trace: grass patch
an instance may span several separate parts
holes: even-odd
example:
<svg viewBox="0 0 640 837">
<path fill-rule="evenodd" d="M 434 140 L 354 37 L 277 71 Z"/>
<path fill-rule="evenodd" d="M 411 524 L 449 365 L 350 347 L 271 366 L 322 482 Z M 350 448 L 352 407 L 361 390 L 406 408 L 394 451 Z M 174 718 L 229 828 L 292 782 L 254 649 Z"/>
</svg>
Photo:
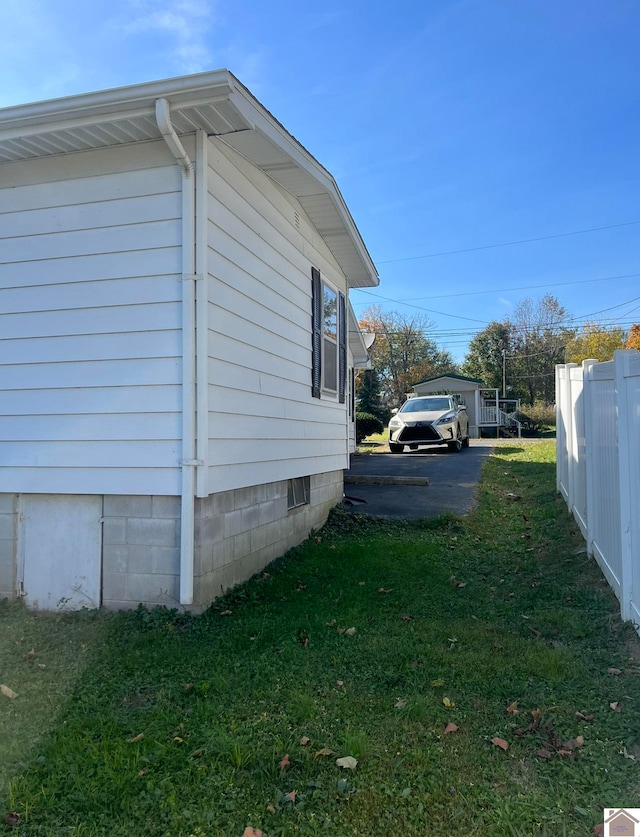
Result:
<svg viewBox="0 0 640 837">
<path fill-rule="evenodd" d="M 637 753 L 640 724 L 640 676 L 630 655 L 638 649 L 635 635 L 615 617 L 616 603 L 593 563 L 576 549 L 583 545 L 555 492 L 553 444 L 519 442 L 498 447 L 485 467 L 478 508 L 467 517 L 411 522 L 373 521 L 336 511 L 322 531 L 196 618 L 161 609 L 93 617 L 90 664 L 75 667 L 73 691 L 55 720 L 34 703 L 32 723 L 48 731 L 30 747 L 26 737 L 22 761 L 5 759 L 5 726 L 0 751 L 0 768 L 13 778 L 4 788 L 4 805 L 22 815 L 21 835 L 192 837 L 241 835 L 248 824 L 270 835 L 404 835 L 463 833 L 473 835 L 588 835 L 607 805 L 632 805 L 638 793 Z M 63 622 L 71 637 L 82 635 L 83 615 Z M 37 690 L 25 689 L 10 705 L 29 707 Z M 358 760 L 356 771 L 338 768 L 335 759 L 349 755 Z M 27 618 L 15 607 L 3 613 L 4 626 Z M 506 752 L 490 742 L 496 737 L 510 744 Z M 582 746 L 562 747 L 581 736 Z M 444 735 L 449 721 L 460 729 Z"/>
</svg>

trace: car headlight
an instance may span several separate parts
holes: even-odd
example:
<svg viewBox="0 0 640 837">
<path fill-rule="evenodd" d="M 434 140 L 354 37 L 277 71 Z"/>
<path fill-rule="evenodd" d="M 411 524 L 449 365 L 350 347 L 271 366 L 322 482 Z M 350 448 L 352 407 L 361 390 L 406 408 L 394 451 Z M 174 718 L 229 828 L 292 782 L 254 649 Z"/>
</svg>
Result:
<svg viewBox="0 0 640 837">
<path fill-rule="evenodd" d="M 455 420 L 456 416 L 456 412 L 448 412 L 437 420 L 435 423 L 436 425 L 449 424 Z"/>
<path fill-rule="evenodd" d="M 401 421 L 396 419 L 392 419 L 389 423 L 389 427 L 392 428 L 397 428 L 402 426 L 402 422 Z"/>
</svg>

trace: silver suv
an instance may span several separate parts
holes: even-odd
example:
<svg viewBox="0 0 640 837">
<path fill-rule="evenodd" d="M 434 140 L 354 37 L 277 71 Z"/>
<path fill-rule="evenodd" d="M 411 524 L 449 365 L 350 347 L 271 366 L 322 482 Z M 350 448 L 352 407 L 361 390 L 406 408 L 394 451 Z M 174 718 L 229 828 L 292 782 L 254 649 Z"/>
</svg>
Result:
<svg viewBox="0 0 640 837">
<path fill-rule="evenodd" d="M 389 448 L 392 453 L 401 453 L 407 444 L 414 451 L 420 445 L 447 445 L 450 451 L 457 452 L 469 445 L 469 424 L 465 406 L 456 395 L 429 395 L 409 398 L 389 421 Z"/>
</svg>

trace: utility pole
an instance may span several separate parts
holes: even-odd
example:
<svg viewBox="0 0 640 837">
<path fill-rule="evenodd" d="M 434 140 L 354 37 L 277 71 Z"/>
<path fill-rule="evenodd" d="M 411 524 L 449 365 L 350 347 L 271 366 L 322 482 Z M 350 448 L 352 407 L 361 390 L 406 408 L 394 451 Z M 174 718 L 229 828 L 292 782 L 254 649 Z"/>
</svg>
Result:
<svg viewBox="0 0 640 837">
<path fill-rule="evenodd" d="M 506 349 L 502 348 L 502 398 L 505 399 L 506 397 Z"/>
</svg>

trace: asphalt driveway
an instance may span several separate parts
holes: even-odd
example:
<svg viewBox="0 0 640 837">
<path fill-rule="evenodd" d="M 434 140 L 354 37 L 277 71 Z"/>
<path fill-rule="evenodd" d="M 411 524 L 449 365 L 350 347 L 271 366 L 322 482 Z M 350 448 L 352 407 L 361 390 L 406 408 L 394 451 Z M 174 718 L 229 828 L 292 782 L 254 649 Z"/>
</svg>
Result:
<svg viewBox="0 0 640 837">
<path fill-rule="evenodd" d="M 351 468 L 344 474 L 356 479 L 361 476 L 400 477 L 427 477 L 430 483 L 426 486 L 384 484 L 378 485 L 351 483 L 345 484 L 345 507 L 349 512 L 380 517 L 414 519 L 434 517 L 444 513 L 464 515 L 474 507 L 476 502 L 476 489 L 483 463 L 493 450 L 494 442 L 490 440 L 471 440 L 470 447 L 458 453 L 451 453 L 444 447 L 427 447 L 401 454 L 379 453 L 366 453 L 354 455 L 351 460 Z"/>
</svg>

